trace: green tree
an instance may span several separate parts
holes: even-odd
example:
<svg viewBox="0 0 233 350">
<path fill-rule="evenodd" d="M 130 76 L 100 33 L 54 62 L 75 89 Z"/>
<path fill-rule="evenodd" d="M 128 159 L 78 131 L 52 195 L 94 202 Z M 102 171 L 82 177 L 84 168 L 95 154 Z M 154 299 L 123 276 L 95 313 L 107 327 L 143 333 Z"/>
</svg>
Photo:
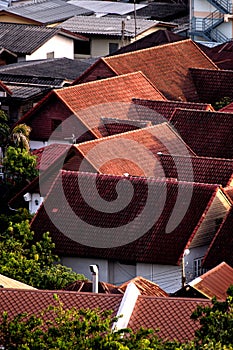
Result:
<svg viewBox="0 0 233 350">
<path fill-rule="evenodd" d="M 112 311 L 88 310 L 72 308 L 68 310 L 63 308 L 56 295 L 55 296 L 54 296 L 59 304 L 49 307 L 37 316 L 24 314 L 17 315 L 14 319 L 10 320 L 6 312 L 2 315 L 2 321 L 0 325 L 0 341 L 6 350 L 20 349 L 29 350 L 41 350 L 45 349 L 56 350 L 129 350 L 175 349 L 176 343 L 163 342 L 150 330 L 141 329 L 135 333 L 130 329 L 119 330 L 117 331 L 112 329 L 113 325 L 117 318 L 112 316 Z"/>
<path fill-rule="evenodd" d="M 6 144 L 9 136 L 10 129 L 8 123 L 8 117 L 4 111 L 0 110 L 0 147 L 5 147 Z"/>
<path fill-rule="evenodd" d="M 219 346 L 226 347 L 227 350 L 228 347 L 233 345 L 233 285 L 228 290 L 228 296 L 225 301 L 221 302 L 214 298 L 213 298 L 211 307 L 208 306 L 204 307 L 198 306 L 194 313 L 192 314 L 191 318 L 200 322 L 200 328 L 196 332 L 195 344 L 197 349 L 202 349 L 204 345 L 213 346 L 213 349 L 219 349 Z M 207 346 L 206 349 L 210 349 Z"/>
<path fill-rule="evenodd" d="M 85 279 L 84 276 L 76 273 L 69 268 L 58 263 L 58 257 L 53 253 L 54 249 L 54 245 L 48 232 L 44 234 L 41 240 L 35 241 L 34 232 L 30 230 L 29 220 L 24 220 L 20 222 L 10 222 L 6 230 L 0 233 L 0 273 L 4 275 L 30 285 L 37 288 L 44 289 L 62 289 L 66 285 L 73 282 L 78 279 Z"/>
</svg>

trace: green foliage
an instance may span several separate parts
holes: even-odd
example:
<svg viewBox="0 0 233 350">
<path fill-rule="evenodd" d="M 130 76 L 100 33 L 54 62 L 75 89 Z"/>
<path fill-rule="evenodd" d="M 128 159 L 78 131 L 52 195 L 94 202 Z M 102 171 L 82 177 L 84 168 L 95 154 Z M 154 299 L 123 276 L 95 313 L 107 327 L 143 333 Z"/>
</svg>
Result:
<svg viewBox="0 0 233 350">
<path fill-rule="evenodd" d="M 8 123 L 8 117 L 4 111 L 0 110 L 0 147 L 3 146 L 5 146 L 5 144 L 8 138 L 10 129 Z"/>
<path fill-rule="evenodd" d="M 22 150 L 24 149 L 29 152 L 30 147 L 29 144 L 29 137 L 31 130 L 31 128 L 25 124 L 20 124 L 16 126 L 15 126 L 11 133 L 10 137 L 12 144 L 13 142 L 14 147 L 19 148 Z"/>
<path fill-rule="evenodd" d="M 7 174 L 7 177 L 17 183 L 22 183 L 22 184 L 26 181 L 30 181 L 38 175 L 38 171 L 36 169 L 36 157 L 32 155 L 25 149 L 17 148 L 10 146 L 7 149 L 3 162 L 4 167 Z"/>
<path fill-rule="evenodd" d="M 224 349 L 224 345 L 228 350 L 228 347 L 233 345 L 233 287 L 228 288 L 228 296 L 224 302 L 218 302 L 215 297 L 212 301 L 212 307 L 201 307 L 199 305 L 191 317 L 195 320 L 199 320 L 201 327 L 196 332 L 196 348 L 201 348 L 202 350 L 204 344 L 206 349 Z"/>
<path fill-rule="evenodd" d="M 30 230 L 29 220 L 24 220 L 17 223 L 17 216 L 14 216 L 15 223 L 9 222 L 6 230 L 0 233 L 0 273 L 4 275 L 30 285 L 37 288 L 44 289 L 62 289 L 68 284 L 73 282 L 78 279 L 84 279 L 84 276 L 76 273 L 69 268 L 55 263 L 59 260 L 57 256 L 53 254 L 54 246 L 55 246 L 48 233 L 44 233 L 43 237 L 40 241 L 35 241 L 34 236 L 34 232 Z"/>
<path fill-rule="evenodd" d="M 35 350 L 49 349 L 52 350 L 105 350 L 128 350 L 132 349 L 136 350 L 171 349 L 176 349 L 177 343 L 171 343 L 163 342 L 150 330 L 141 329 L 135 333 L 130 329 L 124 329 L 119 331 L 113 330 L 113 325 L 117 318 L 112 316 L 112 311 L 88 310 L 72 308 L 68 310 L 63 307 L 58 298 L 55 294 L 54 298 L 58 304 L 49 307 L 37 316 L 24 314 L 17 315 L 14 319 L 10 320 L 6 312 L 3 314 L 0 326 L 0 341 L 4 346 L 6 350 L 20 349 Z"/>
<path fill-rule="evenodd" d="M 231 98 L 227 96 L 222 98 L 221 97 L 220 101 L 217 101 L 214 105 L 215 110 L 218 110 L 231 103 L 232 102 L 232 98 Z"/>
</svg>

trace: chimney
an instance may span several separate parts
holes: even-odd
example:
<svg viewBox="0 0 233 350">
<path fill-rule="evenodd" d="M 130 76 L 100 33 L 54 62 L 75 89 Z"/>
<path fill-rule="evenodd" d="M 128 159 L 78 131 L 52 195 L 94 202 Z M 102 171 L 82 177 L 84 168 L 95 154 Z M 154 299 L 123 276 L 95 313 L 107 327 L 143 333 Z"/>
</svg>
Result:
<svg viewBox="0 0 233 350">
<path fill-rule="evenodd" d="M 98 281 L 99 277 L 98 275 L 99 269 L 98 265 L 90 265 L 90 270 L 92 274 L 92 292 L 94 293 L 98 293 Z"/>
</svg>

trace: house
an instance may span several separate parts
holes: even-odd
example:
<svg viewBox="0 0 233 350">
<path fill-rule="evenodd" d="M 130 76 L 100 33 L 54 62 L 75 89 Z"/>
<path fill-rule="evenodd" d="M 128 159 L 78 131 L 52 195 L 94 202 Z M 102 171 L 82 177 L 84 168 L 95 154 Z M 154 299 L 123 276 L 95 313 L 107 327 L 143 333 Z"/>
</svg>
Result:
<svg viewBox="0 0 233 350">
<path fill-rule="evenodd" d="M 188 297 L 195 298 L 193 297 L 202 298 L 206 298 L 211 299 L 215 297 L 219 300 L 225 300 L 227 297 L 227 291 L 230 286 L 233 285 L 233 268 L 224 262 L 223 262 L 218 265 L 190 282 L 184 287 L 178 291 L 173 294 L 173 296 L 184 297 Z"/>
<path fill-rule="evenodd" d="M 203 53 L 192 40 L 185 40 L 140 50 L 119 55 L 101 58 L 96 62 L 72 84 L 78 84 L 95 80 L 101 77 L 105 78 L 137 71 L 142 71 L 145 75 L 161 92 L 168 100 L 173 100 L 195 102 L 200 102 L 193 79 L 190 73 L 190 68 L 203 68 L 207 69 L 218 70 L 217 66 Z"/>
<path fill-rule="evenodd" d="M 192 39 L 196 41 L 204 41 L 221 43 L 226 42 L 231 40 L 233 36 L 232 27 L 232 20 L 233 16 L 232 5 L 232 0 L 223 1 L 219 0 L 214 1 L 208 0 L 192 0 L 190 6 L 190 17 L 191 23 L 190 34 Z"/>
<path fill-rule="evenodd" d="M 229 113 L 208 111 L 202 111 L 182 109 L 176 109 L 170 120 L 170 122 L 175 128 L 179 134 L 191 149 L 199 156 L 219 158 L 232 159 L 233 157 L 233 115 Z"/>
<path fill-rule="evenodd" d="M 233 186 L 233 160 L 231 159 L 216 158 L 195 156 L 185 156 L 173 154 L 165 154 L 159 153 L 160 160 L 164 173 L 167 178 L 176 178 L 179 180 L 187 181 L 190 175 L 189 171 L 190 169 L 190 164 L 192 168 L 193 181 L 201 183 L 218 184 L 224 187 Z"/>
<path fill-rule="evenodd" d="M 40 176 L 34 180 L 24 188 L 10 200 L 9 204 L 11 208 L 27 207 L 31 213 L 35 213 L 38 209 L 44 198 L 47 194 L 55 178 L 61 169 L 78 171 L 79 170 L 95 173 L 122 175 L 126 173 L 135 176 L 143 176 L 164 177 L 164 172 L 161 167 L 158 154 L 172 150 L 178 154 L 182 154 L 188 157 L 193 153 L 174 131 L 167 123 L 162 123 L 154 126 L 141 129 L 137 129 L 114 135 L 87 142 L 83 142 L 75 145 L 65 144 L 52 144 L 32 152 L 37 158 L 37 168 L 40 172 Z M 186 167 L 187 173 L 186 181 L 192 174 L 192 170 Z"/>
<path fill-rule="evenodd" d="M 78 140 L 79 142 L 102 137 L 101 128 L 102 122 L 101 117 L 118 117 L 125 120 L 131 113 L 131 99 L 134 97 L 143 98 L 160 99 L 164 100 L 165 98 L 151 83 L 142 73 L 136 72 L 111 78 L 73 86 L 53 90 L 32 109 L 17 122 L 20 123 L 25 123 L 31 127 L 32 131 L 30 135 L 32 149 L 39 148 L 45 146 L 49 140 L 50 143 L 54 142 L 67 143 Z"/>
<path fill-rule="evenodd" d="M 217 45 L 213 47 L 208 47 L 204 45 L 200 45 L 201 48 L 206 54 L 220 69 L 227 70 L 233 70 L 233 45 L 232 40 L 227 42 Z"/>
<path fill-rule="evenodd" d="M 159 118 L 160 115 L 168 120 L 170 120 L 171 117 L 173 113 L 177 108 L 186 109 L 213 111 L 214 111 L 214 108 L 210 105 L 212 104 L 204 103 L 199 103 L 179 101 L 175 101 L 165 100 L 166 101 L 158 100 L 151 100 L 135 99 L 135 98 L 131 101 L 136 105 L 137 110 L 142 111 L 139 114 L 140 119 L 150 120 L 152 123 L 156 122 Z M 157 113 L 153 114 L 155 115 L 147 113 L 147 109 L 151 109 L 155 111 Z M 152 117 L 152 119 L 149 118 Z M 141 108 L 139 107 L 142 106 Z"/>
<path fill-rule="evenodd" d="M 0 22 L 40 25 L 53 26 L 75 15 L 89 15 L 93 13 L 92 11 L 83 8 L 79 6 L 75 6 L 66 2 L 62 0 L 42 0 L 38 1 L 32 1 L 8 7 L 0 10 Z"/>
<path fill-rule="evenodd" d="M 59 88 L 70 84 L 77 75 L 82 73 L 89 65 L 88 63 L 80 61 L 68 59 L 69 58 L 55 58 L 53 59 L 26 61 L 8 65 L 0 66 L 0 78 L 12 93 L 0 97 L 1 109 L 5 111 L 9 117 L 10 123 L 11 125 L 16 122 L 49 92 L 53 88 Z"/>
<path fill-rule="evenodd" d="M 188 281 L 196 276 L 196 266 L 203 257 L 209 246 L 215 234 L 220 222 L 226 215 L 231 205 L 230 200 L 223 192 L 220 186 L 141 177 L 108 175 L 67 171 L 61 170 L 43 203 L 35 215 L 31 223 L 31 228 L 35 233 L 36 239 L 41 237 L 42 233 L 49 231 L 56 246 L 55 250 L 61 259 L 62 263 L 68 266 L 90 278 L 90 272 L 87 267 L 91 264 L 99 264 L 100 279 L 113 284 L 121 284 L 128 279 L 139 275 L 156 283 L 168 293 L 174 292 L 181 287 L 183 274 L 182 266 L 188 267 L 186 275 Z M 185 264 L 183 265 L 184 252 L 188 247 L 190 254 L 185 257 Z"/>
<path fill-rule="evenodd" d="M 183 341 L 192 340 L 194 333 L 198 328 L 198 324 L 189 317 L 198 306 L 211 306 L 211 302 L 203 299 L 173 298 L 155 297 L 140 295 L 136 287 L 128 289 L 127 297 L 121 294 L 81 293 L 82 292 L 60 291 L 29 290 L 25 291 L 17 289 L 0 289 L 0 293 L 1 307 L 2 311 L 7 311 L 10 319 L 20 313 L 38 314 L 50 305 L 57 306 L 54 296 L 55 292 L 66 310 L 71 308 L 82 309 L 90 309 L 94 310 L 98 307 L 101 311 L 108 310 L 113 310 L 113 316 L 122 314 L 121 323 L 115 324 L 120 328 L 124 328 L 128 327 L 136 331 L 142 327 L 157 330 L 159 329 L 158 336 L 164 339 Z M 122 308 L 124 303 L 127 308 Z"/>
<path fill-rule="evenodd" d="M 8 23 L 0 23 L 1 38 L 0 39 L 0 47 L 10 51 L 17 55 L 17 62 L 23 61 L 52 58 L 57 58 L 66 57 L 72 59 L 74 58 L 74 46 L 82 41 L 89 40 L 82 36 L 57 28 L 48 28 L 44 26 L 20 24 Z"/>
<path fill-rule="evenodd" d="M 137 18 L 136 27 L 135 26 L 135 18 L 109 17 L 83 16 L 75 16 L 60 24 L 58 27 L 65 29 L 71 32 L 77 33 L 89 38 L 88 42 L 84 43 L 83 47 L 77 46 L 77 49 L 75 53 L 75 58 L 79 58 L 98 57 L 108 55 L 113 53 L 121 47 L 141 38 L 146 36 L 151 33 L 161 29 L 174 28 L 174 24 Z M 119 1 L 115 3 L 114 7 L 120 5 Z M 92 1 L 87 0 L 86 3 L 91 3 Z M 123 5 L 128 5 L 132 6 L 134 4 L 124 4 Z"/>
<path fill-rule="evenodd" d="M 233 258 L 232 254 L 233 244 L 232 225 L 233 221 L 233 210 L 231 209 L 228 214 L 223 221 L 212 242 L 203 260 L 202 267 L 210 269 L 216 266 L 224 261 L 233 268 Z"/>
<path fill-rule="evenodd" d="M 166 44 L 173 42 L 184 40 L 184 37 L 181 36 L 167 29 L 160 29 L 147 35 L 127 45 L 123 46 L 116 51 L 110 54 L 110 56 L 115 55 L 116 55 L 139 50 L 147 48 L 161 45 Z M 159 3 L 152 3 L 157 5 Z M 150 5 L 149 3 L 148 6 Z"/>
</svg>

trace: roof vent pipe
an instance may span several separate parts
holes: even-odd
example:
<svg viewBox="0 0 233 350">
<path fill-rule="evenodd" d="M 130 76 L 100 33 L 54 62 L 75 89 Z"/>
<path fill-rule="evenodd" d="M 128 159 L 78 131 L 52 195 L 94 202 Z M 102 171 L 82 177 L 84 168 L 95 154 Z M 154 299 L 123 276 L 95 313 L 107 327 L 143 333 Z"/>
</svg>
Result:
<svg viewBox="0 0 233 350">
<path fill-rule="evenodd" d="M 98 293 L 98 285 L 99 273 L 99 269 L 98 265 L 90 265 L 90 270 L 92 274 L 92 292 L 94 293 Z"/>
</svg>

